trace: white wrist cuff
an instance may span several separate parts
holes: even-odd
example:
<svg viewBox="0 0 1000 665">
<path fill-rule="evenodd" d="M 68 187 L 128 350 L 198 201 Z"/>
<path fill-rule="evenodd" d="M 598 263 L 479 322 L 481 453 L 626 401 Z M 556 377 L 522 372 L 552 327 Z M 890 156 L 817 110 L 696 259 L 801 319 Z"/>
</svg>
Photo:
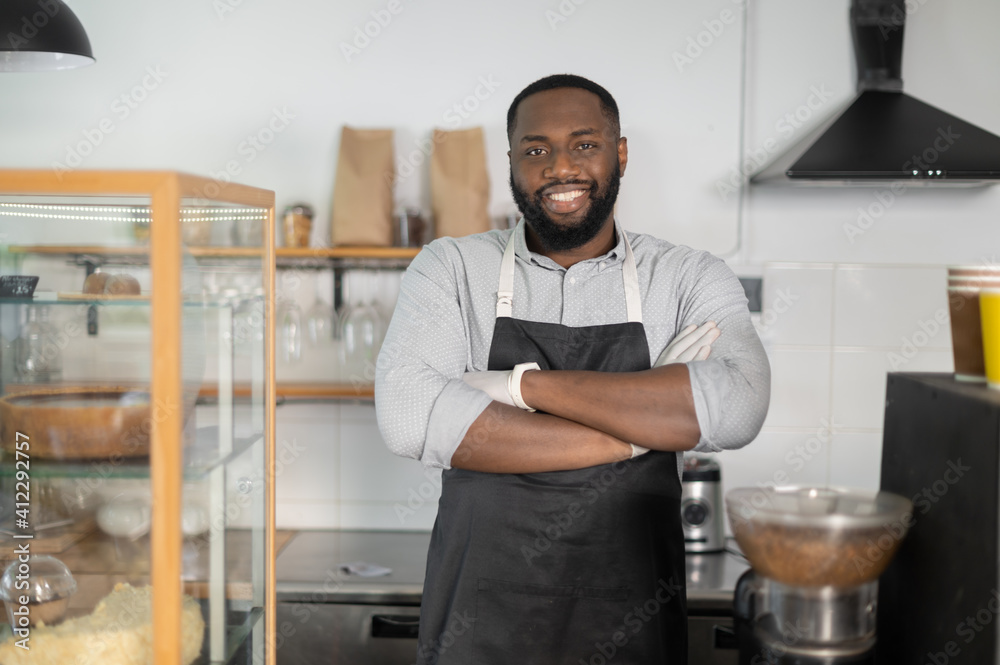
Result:
<svg viewBox="0 0 1000 665">
<path fill-rule="evenodd" d="M 631 449 L 632 449 L 631 460 L 649 451 L 649 449 L 639 446 L 630 443 Z"/>
<path fill-rule="evenodd" d="M 510 375 L 508 387 L 512 400 L 517 407 L 532 412 L 537 411 L 525 403 L 522 397 L 520 384 L 522 375 L 527 371 L 532 370 L 540 370 L 540 366 L 535 362 L 523 363 L 515 365 Z"/>
</svg>

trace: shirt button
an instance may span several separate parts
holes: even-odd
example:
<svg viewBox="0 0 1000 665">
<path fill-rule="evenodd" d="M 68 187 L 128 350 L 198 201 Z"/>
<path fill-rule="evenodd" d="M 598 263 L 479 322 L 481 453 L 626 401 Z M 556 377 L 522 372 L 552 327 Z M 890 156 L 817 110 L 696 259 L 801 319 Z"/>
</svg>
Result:
<svg viewBox="0 0 1000 665">
<path fill-rule="evenodd" d="M 606 262 L 602 261 L 599 265 L 600 269 L 604 269 L 606 265 Z"/>
<path fill-rule="evenodd" d="M 576 281 L 576 278 L 575 277 L 571 277 L 570 279 L 570 283 L 573 285 L 575 285 Z"/>
</svg>

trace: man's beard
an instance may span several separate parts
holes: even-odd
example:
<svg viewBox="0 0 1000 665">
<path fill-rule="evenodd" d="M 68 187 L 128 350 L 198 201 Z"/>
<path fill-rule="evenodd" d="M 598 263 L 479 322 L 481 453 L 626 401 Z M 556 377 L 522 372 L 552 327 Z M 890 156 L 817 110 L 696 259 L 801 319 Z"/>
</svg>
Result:
<svg viewBox="0 0 1000 665">
<path fill-rule="evenodd" d="M 549 251 L 568 251 L 582 246 L 597 236 L 614 207 L 618 194 L 621 174 L 620 166 L 616 161 L 614 171 L 605 183 L 602 192 L 598 190 L 597 184 L 578 180 L 571 180 L 549 184 L 539 189 L 529 198 L 528 193 L 515 184 L 512 169 L 510 176 L 510 185 L 515 202 L 528 223 L 537 235 L 545 249 Z M 566 227 L 559 226 L 550 219 L 541 202 L 544 192 L 555 185 L 582 184 L 589 189 L 590 207 L 583 220 Z"/>
</svg>

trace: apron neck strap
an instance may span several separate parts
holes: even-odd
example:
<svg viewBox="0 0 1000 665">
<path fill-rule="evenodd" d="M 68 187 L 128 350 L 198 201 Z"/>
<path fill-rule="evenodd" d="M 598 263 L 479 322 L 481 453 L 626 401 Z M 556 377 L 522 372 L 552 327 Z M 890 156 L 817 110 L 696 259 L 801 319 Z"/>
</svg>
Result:
<svg viewBox="0 0 1000 665">
<path fill-rule="evenodd" d="M 509 235 L 502 260 L 497 297 L 496 318 L 512 317 L 513 286 L 515 261 L 515 244 L 514 239 L 516 230 Z"/>
<path fill-rule="evenodd" d="M 515 266 L 515 232 L 511 233 L 506 244 L 501 266 L 497 296 L 496 318 L 512 317 L 513 290 Z M 629 322 L 642 322 L 641 299 L 639 293 L 637 268 L 631 245 L 626 233 L 622 231 L 626 254 L 622 270 L 626 301 L 627 317 Z"/>
</svg>

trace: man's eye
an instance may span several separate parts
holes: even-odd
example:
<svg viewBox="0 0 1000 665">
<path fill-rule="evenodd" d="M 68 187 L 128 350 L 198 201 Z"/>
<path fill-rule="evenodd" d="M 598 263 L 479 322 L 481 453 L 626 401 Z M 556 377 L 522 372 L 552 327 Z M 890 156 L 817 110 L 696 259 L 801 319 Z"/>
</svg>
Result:
<svg viewBox="0 0 1000 665">
<path fill-rule="evenodd" d="M 525 155 L 532 156 L 538 156 L 544 153 L 544 149 L 542 148 L 534 148 L 527 151 Z"/>
<path fill-rule="evenodd" d="M 578 149 L 582 149 L 586 150 L 593 149 L 597 147 L 596 144 L 589 143 L 579 144 Z"/>
</svg>

